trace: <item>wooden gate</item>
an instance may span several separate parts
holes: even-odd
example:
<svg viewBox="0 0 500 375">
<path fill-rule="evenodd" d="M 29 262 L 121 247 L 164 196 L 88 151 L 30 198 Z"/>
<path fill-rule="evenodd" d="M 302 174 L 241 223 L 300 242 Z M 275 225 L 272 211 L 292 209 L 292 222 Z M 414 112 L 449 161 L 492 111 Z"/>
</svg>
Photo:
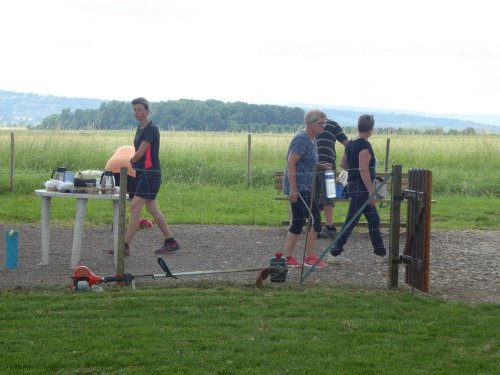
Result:
<svg viewBox="0 0 500 375">
<path fill-rule="evenodd" d="M 399 218 L 399 204 L 404 199 L 407 203 L 407 225 L 406 242 L 402 254 L 399 253 L 399 234 L 399 222 L 391 223 L 391 227 L 390 254 L 391 259 L 389 273 L 389 286 L 393 288 L 398 285 L 398 266 L 402 263 L 406 266 L 405 282 L 413 287 L 428 293 L 429 281 L 430 235 L 432 188 L 432 172 L 428 170 L 413 169 L 408 171 L 408 190 L 401 191 L 400 184 L 393 184 L 393 200 L 392 205 L 398 212 L 391 214 L 391 218 Z M 401 173 L 401 168 L 396 168 L 393 172 L 394 181 L 397 182 Z"/>
</svg>

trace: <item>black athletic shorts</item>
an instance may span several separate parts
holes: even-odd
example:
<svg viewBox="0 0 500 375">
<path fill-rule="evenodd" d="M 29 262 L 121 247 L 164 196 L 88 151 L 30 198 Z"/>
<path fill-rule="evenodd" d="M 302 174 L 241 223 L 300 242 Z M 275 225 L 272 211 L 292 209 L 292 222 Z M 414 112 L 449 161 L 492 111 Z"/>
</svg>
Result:
<svg viewBox="0 0 500 375">
<path fill-rule="evenodd" d="M 136 170 L 135 186 L 135 190 L 134 195 L 145 199 L 152 200 L 156 199 L 158 193 L 161 185 L 161 172 L 156 170 Z"/>
</svg>

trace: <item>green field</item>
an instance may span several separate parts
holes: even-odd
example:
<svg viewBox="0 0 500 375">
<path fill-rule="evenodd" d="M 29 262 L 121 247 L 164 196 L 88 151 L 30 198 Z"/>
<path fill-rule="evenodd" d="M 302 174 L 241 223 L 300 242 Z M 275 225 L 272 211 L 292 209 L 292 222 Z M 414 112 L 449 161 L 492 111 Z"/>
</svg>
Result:
<svg viewBox="0 0 500 375">
<path fill-rule="evenodd" d="M 48 288 L 29 290 L 0 290 L 0 374 L 11 374 L 376 374 L 500 374 L 500 306 L 488 303 L 472 305 L 444 301 L 407 292 L 362 290 L 354 288 L 266 284 L 265 290 L 221 284 L 201 283 L 182 287 L 147 287 L 136 290 L 111 286 L 103 293 L 61 291 Z M 251 138 L 251 186 L 247 186 L 248 135 L 224 133 L 186 133 L 162 132 L 161 159 L 165 180 L 157 200 L 172 224 L 205 224 L 278 225 L 287 215 L 286 203 L 274 200 L 273 172 L 284 169 L 286 149 L 293 134 L 253 134 Z M 433 173 L 432 228 L 500 229 L 500 138 L 492 136 L 427 136 L 409 135 L 390 137 L 389 165 L 401 164 L 406 172 L 409 168 L 430 169 Z M 63 165 L 71 170 L 101 169 L 116 147 L 132 143 L 133 130 L 126 132 L 15 132 L 14 191 L 9 193 L 10 132 L 0 132 L 0 225 L 14 227 L 18 223 L 40 223 L 40 202 L 32 190 L 43 187 L 53 168 Z M 59 224 L 72 226 L 74 218 L 74 201 L 61 199 L 52 203 L 52 219 Z M 86 217 L 89 225 L 110 223 L 109 204 L 89 201 Z M 384 170 L 387 137 L 375 137 L 371 141 L 380 160 L 379 170 Z M 347 205 L 337 207 L 336 219 L 343 217 Z M 387 220 L 388 208 L 380 208 L 381 216 Z"/>
<path fill-rule="evenodd" d="M 167 214 L 171 223 L 216 223 L 278 225 L 286 213 L 285 202 L 275 202 L 273 184 L 274 172 L 284 170 L 286 150 L 293 134 L 252 134 L 249 142 L 249 135 L 244 133 L 163 132 L 161 151 L 164 184 L 158 197 L 159 204 Z M 393 164 L 402 164 L 404 172 L 410 169 L 430 169 L 433 175 L 433 198 L 438 202 L 432 207 L 433 227 L 443 229 L 454 228 L 499 229 L 500 223 L 500 136 L 462 135 L 455 136 L 410 135 L 372 136 L 371 141 L 379 161 L 378 170 L 390 169 Z M 9 131 L 0 131 L 0 193 L 4 199 L 0 204 L 0 223 L 38 222 L 39 218 L 39 200 L 33 196 L 33 189 L 42 188 L 54 168 L 64 166 L 70 170 L 103 169 L 107 160 L 118 146 L 133 144 L 133 131 L 86 132 L 82 131 L 15 131 L 14 136 L 14 193 L 9 193 L 9 175 L 11 136 Z M 106 203 L 94 203 L 90 208 L 88 218 L 91 223 L 109 222 Z M 73 216 L 72 202 L 57 202 L 54 206 L 55 217 L 65 222 Z M 343 219 L 346 204 L 337 206 L 336 220 Z M 381 216 L 387 220 L 389 209 L 380 209 Z M 336 152 L 342 153 L 340 145 Z M 386 154 L 388 138 L 390 143 Z M 247 171 L 252 175 L 249 181 Z"/>
<path fill-rule="evenodd" d="M 80 293 L 43 291 L 27 293 L 19 292 L 0 292 L 0 341 L 4 350 L 0 351 L 0 373 L 5 374 L 298 374 L 498 374 L 500 370 L 500 306 L 491 304 L 471 305 L 451 303 L 402 292 L 374 292 L 313 287 L 304 290 L 284 286 L 262 290 L 216 285 L 202 285 L 195 287 L 109 290 L 103 293 Z"/>
</svg>

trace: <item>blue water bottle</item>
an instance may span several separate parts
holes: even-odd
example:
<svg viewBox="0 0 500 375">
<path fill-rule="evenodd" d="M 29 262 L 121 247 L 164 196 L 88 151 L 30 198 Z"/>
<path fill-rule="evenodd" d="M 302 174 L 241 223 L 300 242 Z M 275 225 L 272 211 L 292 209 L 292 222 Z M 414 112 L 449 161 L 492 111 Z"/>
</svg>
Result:
<svg viewBox="0 0 500 375">
<path fill-rule="evenodd" d="M 8 269 L 14 269 L 18 267 L 18 231 L 11 230 L 5 232 L 6 240 L 6 248 L 5 267 Z"/>
</svg>

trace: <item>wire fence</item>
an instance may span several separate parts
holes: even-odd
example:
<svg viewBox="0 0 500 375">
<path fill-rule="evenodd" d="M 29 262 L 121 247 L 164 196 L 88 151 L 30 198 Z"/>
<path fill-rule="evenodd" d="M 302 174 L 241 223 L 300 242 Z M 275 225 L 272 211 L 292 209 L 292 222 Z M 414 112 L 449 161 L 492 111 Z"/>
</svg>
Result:
<svg viewBox="0 0 500 375">
<path fill-rule="evenodd" d="M 284 170 L 288 145 L 294 134 L 261 134 L 194 132 L 161 132 L 160 160 L 164 182 L 226 186 L 233 186 L 241 183 L 257 187 L 270 185 L 275 172 Z M 500 136 L 466 136 L 394 135 L 389 138 L 383 135 L 375 135 L 369 138 L 379 162 L 377 171 L 388 171 L 393 164 L 401 164 L 405 170 L 416 168 L 426 168 L 434 171 L 434 192 L 439 194 L 500 195 L 500 176 L 490 171 L 500 169 Z M 0 193 L 8 191 L 27 193 L 36 185 L 40 186 L 55 167 L 63 166 L 72 171 L 102 169 L 108 159 L 118 147 L 133 144 L 133 132 L 113 131 L 76 132 L 20 131 L 14 132 L 0 131 Z M 337 144 L 336 149 L 339 160 L 343 152 L 343 146 Z"/>
</svg>

